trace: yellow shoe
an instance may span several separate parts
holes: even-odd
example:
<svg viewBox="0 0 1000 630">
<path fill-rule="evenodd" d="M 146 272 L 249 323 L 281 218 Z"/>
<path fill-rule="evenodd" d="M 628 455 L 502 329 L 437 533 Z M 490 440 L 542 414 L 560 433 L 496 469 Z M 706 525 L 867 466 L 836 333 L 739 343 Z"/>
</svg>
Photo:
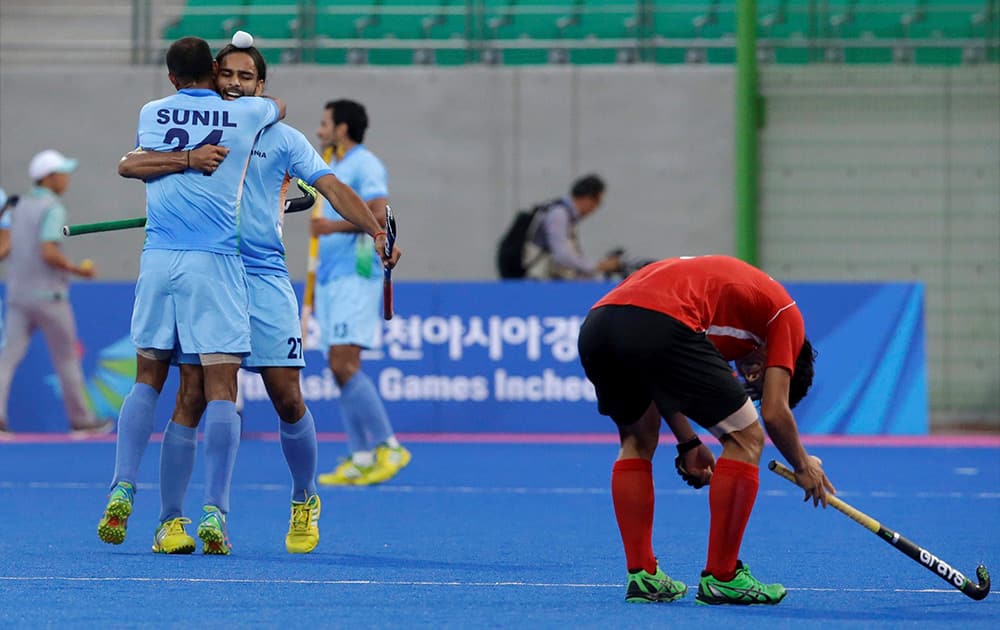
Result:
<svg viewBox="0 0 1000 630">
<path fill-rule="evenodd" d="M 195 549 L 195 540 L 185 531 L 185 525 L 190 524 L 191 520 L 187 518 L 179 517 L 164 522 L 159 525 L 156 531 L 152 548 L 153 553 L 176 554 L 192 554 Z"/>
<path fill-rule="evenodd" d="M 383 445 L 376 447 L 376 462 L 371 471 L 368 472 L 366 476 L 370 484 L 382 483 L 394 477 L 410 462 L 412 457 L 409 451 L 401 446 L 393 448 Z"/>
<path fill-rule="evenodd" d="M 319 496 L 314 494 L 305 502 L 291 501 L 291 515 L 289 529 L 285 539 L 286 549 L 289 553 L 309 553 L 317 546 L 320 538 L 318 523 L 321 511 L 321 502 Z"/>
<path fill-rule="evenodd" d="M 320 474 L 317 478 L 318 484 L 329 486 L 362 485 L 368 485 L 373 482 L 369 479 L 369 474 L 376 466 L 371 466 L 359 467 L 349 458 L 341 461 L 335 470 L 329 473 Z"/>
<path fill-rule="evenodd" d="M 405 467 L 410 463 L 412 456 L 410 452 L 406 448 L 401 445 L 395 448 L 391 448 L 384 444 L 378 446 L 375 451 L 376 461 L 385 465 L 396 468 L 397 472 Z"/>
</svg>

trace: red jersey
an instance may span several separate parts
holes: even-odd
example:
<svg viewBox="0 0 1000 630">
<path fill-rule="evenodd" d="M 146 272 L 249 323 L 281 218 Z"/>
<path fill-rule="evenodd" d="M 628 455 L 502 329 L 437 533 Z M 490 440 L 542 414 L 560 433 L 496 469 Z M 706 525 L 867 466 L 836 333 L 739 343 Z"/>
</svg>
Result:
<svg viewBox="0 0 1000 630">
<path fill-rule="evenodd" d="M 794 372 L 795 361 L 804 343 L 805 335 L 803 318 L 795 302 L 780 284 L 760 269 L 733 257 L 716 255 L 666 259 L 646 266 L 631 275 L 595 304 L 594 308 L 605 305 L 631 305 L 663 313 L 676 319 L 697 332 L 704 332 L 726 360 L 743 358 L 766 342 L 767 347 L 765 367 L 779 366 Z"/>
</svg>

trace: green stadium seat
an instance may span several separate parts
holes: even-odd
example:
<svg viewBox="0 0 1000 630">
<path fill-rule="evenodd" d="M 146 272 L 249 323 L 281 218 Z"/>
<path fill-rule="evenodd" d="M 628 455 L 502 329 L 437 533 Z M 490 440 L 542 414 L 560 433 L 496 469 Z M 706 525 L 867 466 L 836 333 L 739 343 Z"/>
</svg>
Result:
<svg viewBox="0 0 1000 630">
<path fill-rule="evenodd" d="M 239 28 L 252 34 L 255 39 L 255 45 L 269 63 L 281 61 L 284 53 L 291 48 L 287 46 L 269 45 L 268 40 L 280 39 L 289 40 L 299 38 L 301 31 L 301 16 L 297 6 L 290 4 L 288 0 L 248 0 L 248 9 L 245 24 Z M 273 12 L 269 7 L 281 7 L 277 12 Z M 298 50 L 296 45 L 290 50 Z"/>
<path fill-rule="evenodd" d="M 167 40 L 174 40 L 188 36 L 200 37 L 209 40 L 227 39 L 237 30 L 243 27 L 247 16 L 244 9 L 250 0 L 187 0 L 183 13 L 177 22 L 165 28 L 163 32 L 163 38 Z M 221 9 L 217 12 L 207 10 Z M 189 11 L 194 8 L 194 12 Z"/>
<path fill-rule="evenodd" d="M 437 0 L 187 0 L 183 16 L 163 32 L 166 39 L 192 35 L 224 41 L 237 29 L 251 31 L 269 62 L 292 59 L 299 46 L 268 46 L 268 40 L 303 40 L 304 61 L 331 63 L 411 64 L 420 63 L 455 65 L 485 61 L 516 65 L 562 62 L 577 64 L 612 63 L 640 59 L 660 63 L 734 63 L 737 0 Z M 758 0 L 758 36 L 764 62 L 796 64 L 824 61 L 855 63 L 891 63 L 900 61 L 952 65 L 972 61 L 997 60 L 997 45 L 989 45 L 1000 27 L 996 0 Z M 356 50 L 319 48 L 311 56 L 308 42 L 312 39 L 365 39 L 367 43 Z M 832 44 L 820 49 L 814 38 L 843 40 L 845 45 Z M 920 46 L 921 42 L 946 42 L 956 40 L 953 46 Z M 645 46 L 642 37 L 659 37 L 656 47 Z M 315 21 L 299 13 L 315 8 Z M 470 44 L 452 47 L 441 44 L 451 40 Z M 222 13 L 204 14 L 212 8 L 223 7 Z M 392 47 L 375 45 L 381 40 L 394 43 Z M 650 11 L 648 22 L 640 19 L 646 10 Z M 254 11 L 279 6 L 280 11 Z"/>
</svg>

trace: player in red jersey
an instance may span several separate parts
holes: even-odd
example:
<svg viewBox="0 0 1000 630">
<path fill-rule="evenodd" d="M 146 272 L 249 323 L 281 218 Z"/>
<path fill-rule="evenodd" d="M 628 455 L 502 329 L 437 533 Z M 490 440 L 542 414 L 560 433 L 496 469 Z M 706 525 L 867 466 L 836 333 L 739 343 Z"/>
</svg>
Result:
<svg viewBox="0 0 1000 630">
<path fill-rule="evenodd" d="M 805 336 L 803 318 L 794 301 L 780 284 L 758 268 L 726 255 L 667 259 L 648 265 L 630 276 L 595 304 L 580 329 L 579 348 L 582 365 L 596 390 L 599 412 L 612 418 L 619 428 L 621 447 L 612 475 L 612 495 L 629 571 L 626 602 L 673 601 L 686 594 L 686 585 L 667 576 L 659 567 L 651 543 L 654 506 L 652 459 L 658 442 L 661 416 L 678 439 L 677 471 L 695 488 L 710 482 L 709 499 L 711 518 L 707 561 L 695 600 L 701 604 L 777 604 L 786 595 L 783 585 L 761 583 L 738 558 L 743 534 L 755 501 L 759 482 L 759 463 L 765 436 L 750 398 L 727 361 L 734 361 L 749 386 L 762 393 L 760 413 L 768 435 L 795 471 L 796 480 L 805 490 L 805 499 L 826 506 L 827 494 L 836 492 L 817 459 L 804 450 L 791 409 L 804 397 L 812 382 L 814 351 Z M 724 449 L 718 461 L 696 435 L 687 418 L 692 419 L 719 439 Z"/>
</svg>

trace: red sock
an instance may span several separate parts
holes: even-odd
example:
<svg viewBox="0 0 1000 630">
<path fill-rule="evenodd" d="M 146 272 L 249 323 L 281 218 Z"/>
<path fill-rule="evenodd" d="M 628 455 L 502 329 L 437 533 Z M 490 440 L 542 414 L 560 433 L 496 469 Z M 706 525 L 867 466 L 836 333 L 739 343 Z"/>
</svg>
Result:
<svg viewBox="0 0 1000 630">
<path fill-rule="evenodd" d="M 754 505 L 759 485 L 759 470 L 757 466 L 726 458 L 719 458 L 712 476 L 709 493 L 710 511 L 710 531 L 706 571 L 718 579 L 724 581 L 732 580 L 735 574 L 741 544 L 745 529 Z"/>
<path fill-rule="evenodd" d="M 654 492 L 651 461 L 637 458 L 616 461 L 613 467 L 611 485 L 613 501 L 617 520 L 624 546 L 628 570 L 642 569 L 654 575 L 657 569 L 657 562 L 652 549 L 652 534 L 654 510 Z"/>
</svg>

